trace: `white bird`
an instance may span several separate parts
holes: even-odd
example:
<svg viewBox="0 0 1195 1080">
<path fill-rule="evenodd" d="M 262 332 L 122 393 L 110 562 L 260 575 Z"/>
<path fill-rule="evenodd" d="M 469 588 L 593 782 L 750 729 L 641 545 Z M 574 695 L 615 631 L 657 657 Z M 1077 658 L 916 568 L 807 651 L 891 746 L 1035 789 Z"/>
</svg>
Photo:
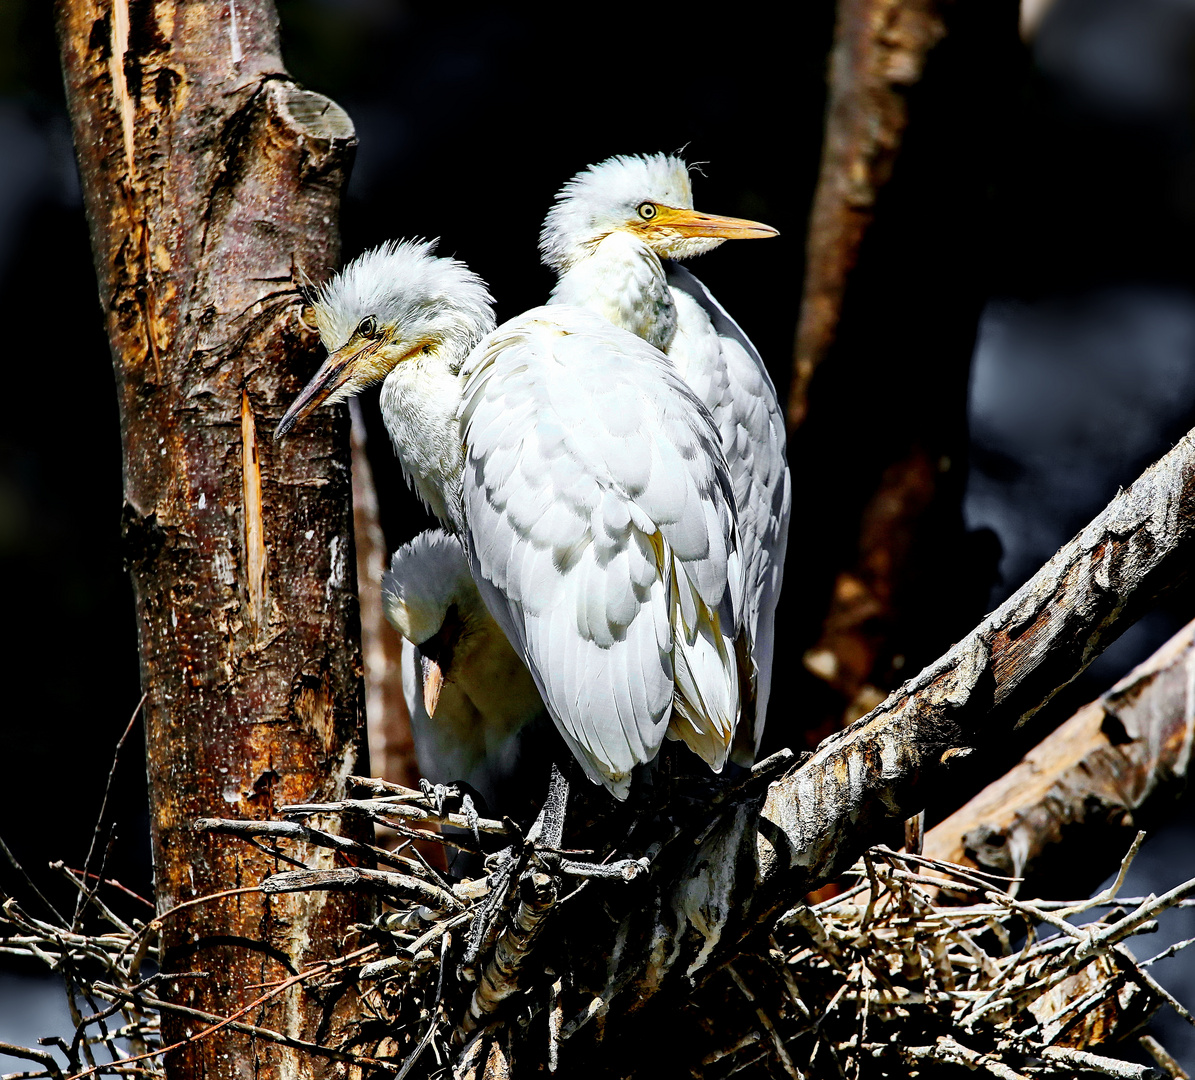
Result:
<svg viewBox="0 0 1195 1080">
<path fill-rule="evenodd" d="M 777 230 L 756 222 L 694 212 L 688 169 L 679 156 L 658 155 L 613 157 L 578 174 L 563 187 L 546 219 L 539 243 L 543 261 L 559 275 L 550 303 L 585 307 L 661 348 L 714 417 L 732 476 L 745 564 L 747 625 L 754 644 L 752 658 L 756 671 L 754 731 L 752 751 L 759 749 L 770 691 L 776 605 L 780 594 L 791 507 L 791 483 L 787 463 L 784 419 L 774 386 L 754 345 L 697 278 L 675 262 L 713 249 L 728 239 L 772 237 Z"/>
<path fill-rule="evenodd" d="M 544 755 L 527 745 L 528 726 L 546 716 L 542 699 L 528 670 L 482 602 L 460 542 L 440 529 L 423 532 L 393 554 L 390 567 L 383 575 L 383 604 L 386 617 L 411 646 L 402 653 L 403 687 L 410 715 L 416 752 L 422 774 L 433 783 L 466 782 L 485 798 L 493 812 L 509 812 L 512 804 L 523 792 L 514 789 L 518 777 L 528 775 L 530 762 L 541 762 Z"/>
<path fill-rule="evenodd" d="M 484 283 L 457 261 L 433 257 L 431 243 L 387 244 L 355 261 L 320 291 L 314 304 L 316 326 L 331 354 L 279 423 L 276 438 L 322 403 L 341 400 L 380 379 L 382 412 L 407 478 L 437 516 L 463 542 L 483 601 L 526 663 L 552 719 L 589 778 L 625 799 L 633 767 L 655 758 L 665 733 L 682 739 L 716 771 L 724 765 L 740 711 L 738 651 L 750 648 L 742 622 L 743 577 L 730 476 L 711 417 L 658 349 L 587 311 L 565 307 L 535 308 L 495 329 Z"/>
</svg>

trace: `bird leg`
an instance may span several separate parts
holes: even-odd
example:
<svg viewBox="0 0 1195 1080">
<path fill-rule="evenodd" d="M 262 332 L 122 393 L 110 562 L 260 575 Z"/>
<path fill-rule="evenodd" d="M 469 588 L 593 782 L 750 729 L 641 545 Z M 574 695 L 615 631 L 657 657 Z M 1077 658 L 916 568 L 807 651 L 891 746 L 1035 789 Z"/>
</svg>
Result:
<svg viewBox="0 0 1195 1080">
<path fill-rule="evenodd" d="M 558 852 L 563 840 L 563 830 L 569 790 L 569 785 L 558 766 L 553 762 L 547 796 L 538 816 L 523 840 L 504 849 L 490 858 L 495 867 L 488 874 L 491 884 L 490 891 L 473 919 L 467 939 L 466 952 L 459 969 L 461 977 L 469 981 L 475 981 L 478 957 L 489 952 L 495 941 L 512 883 L 524 869 L 529 855 L 537 845 Z"/>
<path fill-rule="evenodd" d="M 494 867 L 487 876 L 489 883 L 489 890 L 481 904 L 477 907 L 466 936 L 466 948 L 458 969 L 458 975 L 463 981 L 473 982 L 477 980 L 478 958 L 492 949 L 512 884 L 522 866 L 525 845 L 520 843 L 504 849 L 487 859 Z"/>
<path fill-rule="evenodd" d="M 450 797 L 454 797 L 458 794 L 458 790 L 454 785 L 434 784 L 424 778 L 419 778 L 419 787 L 424 796 L 432 800 L 434 810 L 438 816 L 443 816 L 446 803 Z"/>
<path fill-rule="evenodd" d="M 558 765 L 553 761 L 547 797 L 538 817 L 528 833 L 527 841 L 547 849 L 558 851 L 563 845 L 564 825 L 570 789 L 569 783 Z"/>
<path fill-rule="evenodd" d="M 463 977 L 474 976 L 476 987 L 459 1030 L 465 1036 L 493 1016 L 505 1001 L 522 988 L 519 975 L 559 897 L 561 853 L 570 786 L 560 768 L 553 762 L 547 797 L 524 842 L 500 852 L 490 895 L 471 925 L 467 953 L 460 970 Z M 489 957 L 477 978 L 477 959 L 484 952 Z"/>
<path fill-rule="evenodd" d="M 461 795 L 461 812 L 465 817 L 475 841 L 480 848 L 481 842 L 479 827 L 480 818 L 471 795 L 466 792 Z"/>
</svg>

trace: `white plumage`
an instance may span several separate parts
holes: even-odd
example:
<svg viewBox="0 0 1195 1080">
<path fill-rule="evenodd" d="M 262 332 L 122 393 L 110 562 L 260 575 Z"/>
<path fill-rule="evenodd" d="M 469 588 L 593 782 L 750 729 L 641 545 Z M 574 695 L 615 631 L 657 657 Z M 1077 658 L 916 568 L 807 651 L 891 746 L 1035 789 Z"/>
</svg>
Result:
<svg viewBox="0 0 1195 1080">
<path fill-rule="evenodd" d="M 590 776 L 624 798 L 632 767 L 655 757 L 666 728 L 720 770 L 738 720 L 739 692 L 734 648 L 740 620 L 742 577 L 727 469 L 708 416 L 660 352 L 586 311 L 540 307 L 500 327 L 473 352 L 462 371 L 465 385 L 461 422 L 467 448 L 464 489 L 467 537 L 475 578 L 491 612 L 522 651 L 560 731 Z"/>
<path fill-rule="evenodd" d="M 462 539 L 483 601 L 524 660 L 558 728 L 589 777 L 625 799 L 633 767 L 654 759 L 666 732 L 683 740 L 717 770 L 725 761 L 740 711 L 736 643 L 741 635 L 744 580 L 729 472 L 711 417 L 660 351 L 588 311 L 564 307 L 536 308 L 490 332 L 491 318 L 480 281 L 458 262 L 433 258 L 429 244 L 397 244 L 357 261 L 318 296 L 318 325 L 332 354 L 284 417 L 279 435 L 323 401 L 338 399 L 381 377 L 383 415 L 408 478 L 445 524 Z"/>
<path fill-rule="evenodd" d="M 508 812 L 520 792 L 511 792 L 512 778 L 520 774 L 520 760 L 528 757 L 523 737 L 528 726 L 545 715 L 543 702 L 527 668 L 483 603 L 458 540 L 439 529 L 422 533 L 395 552 L 383 579 L 383 603 L 386 616 L 411 647 L 403 649 L 403 682 L 421 774 L 437 784 L 463 780 L 482 794 L 493 812 Z"/>
<path fill-rule="evenodd" d="M 747 626 L 754 644 L 752 657 L 757 672 L 754 749 L 762 735 L 770 689 L 776 604 L 780 593 L 791 506 L 791 483 L 786 462 L 784 421 L 774 386 L 755 347 L 699 280 L 675 261 L 710 250 L 728 239 L 771 236 L 776 231 L 758 223 L 694 212 L 688 169 L 679 157 L 659 155 L 616 157 L 583 171 L 565 185 L 545 221 L 540 246 L 545 263 L 559 274 L 550 303 L 585 307 L 665 351 L 681 375 L 713 415 L 732 477 L 745 561 Z"/>
</svg>

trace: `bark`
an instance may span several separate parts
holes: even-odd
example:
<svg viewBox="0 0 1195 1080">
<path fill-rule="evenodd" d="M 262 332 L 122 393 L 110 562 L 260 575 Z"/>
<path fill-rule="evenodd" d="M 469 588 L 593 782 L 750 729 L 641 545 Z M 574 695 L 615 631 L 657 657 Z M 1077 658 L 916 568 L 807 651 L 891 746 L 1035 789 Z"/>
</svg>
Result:
<svg viewBox="0 0 1195 1080">
<path fill-rule="evenodd" d="M 61 53 L 103 311 L 115 365 L 124 452 L 124 541 L 135 590 L 145 711 L 154 863 L 159 914 L 195 896 L 259 882 L 282 865 L 250 847 L 191 826 L 202 815 L 265 819 L 278 804 L 335 798 L 364 759 L 361 670 L 354 589 L 347 418 L 342 409 L 311 418 L 300 439 L 275 448 L 267 435 L 314 366 L 317 338 L 302 321 L 294 284 L 297 271 L 319 280 L 338 259 L 337 212 L 355 141 L 351 120 L 334 102 L 293 85 L 280 62 L 276 16 L 269 0 L 199 3 L 62 0 L 57 7 Z M 242 892 L 164 918 L 164 970 L 206 972 L 206 977 L 164 982 L 164 995 L 176 1004 L 221 1015 L 255 997 L 258 987 L 339 953 L 346 930 L 369 911 L 366 900 L 347 893 L 266 897 Z M 227 1030 L 168 1056 L 167 1069 L 174 1076 L 297 1075 L 321 1068 L 288 1047 Z M 345 1000 L 299 985 L 255 1015 L 255 1021 L 301 1040 L 335 1041 Z M 162 1017 L 166 1043 L 196 1026 L 172 1013 Z"/>
<path fill-rule="evenodd" d="M 955 646 L 853 726 L 825 740 L 812 756 L 769 787 L 765 795 L 745 800 L 716 820 L 679 863 L 657 869 L 656 881 L 668 882 L 651 901 L 639 897 L 623 933 L 618 968 L 607 982 L 605 1000 L 630 987 L 627 1009 L 640 1008 L 681 973 L 695 978 L 735 952 L 746 933 L 846 868 L 885 828 L 916 813 L 954 763 L 1005 738 L 1042 707 L 1163 594 L 1185 583 L 1195 547 L 1195 435 L 1194 431 L 1119 496 L 1012 597 Z"/>
<path fill-rule="evenodd" d="M 1163 819 L 1187 787 L 1195 725 L 1195 621 L 1101 697 L 1087 705 L 1033 749 L 1018 765 L 928 832 L 924 852 L 932 857 L 1026 880 L 1012 890 L 1022 896 L 1070 895 L 1094 886 L 1115 869 L 1115 863 L 1138 829 L 1150 828 Z"/>
<path fill-rule="evenodd" d="M 807 238 L 805 281 L 788 406 L 789 427 L 796 430 L 807 417 L 811 379 L 835 342 L 851 273 L 857 264 L 864 239 L 874 219 L 879 194 L 891 178 L 909 119 L 907 92 L 922 79 L 929 51 L 947 35 L 946 3 L 929 0 L 843 0 L 839 3 L 834 44 L 830 59 L 830 87 L 822 161 Z"/>
<path fill-rule="evenodd" d="M 793 532 L 789 564 L 807 567 L 791 633 L 805 666 L 795 674 L 808 746 L 871 709 L 910 672 L 933 657 L 983 613 L 999 547 L 984 537 L 968 538 L 960 512 L 967 452 L 967 382 L 980 314 L 987 291 L 986 222 L 989 188 L 999 171 L 1004 127 L 1017 95 L 1019 63 L 1014 1 L 960 4 L 947 0 L 839 0 L 820 171 L 807 237 L 805 278 L 789 399 L 790 448 L 794 469 L 794 505 L 824 508 L 819 528 Z M 798 736 L 772 723 L 767 748 L 796 744 Z M 923 599 L 928 593 L 948 597 L 928 620 Z"/>
</svg>

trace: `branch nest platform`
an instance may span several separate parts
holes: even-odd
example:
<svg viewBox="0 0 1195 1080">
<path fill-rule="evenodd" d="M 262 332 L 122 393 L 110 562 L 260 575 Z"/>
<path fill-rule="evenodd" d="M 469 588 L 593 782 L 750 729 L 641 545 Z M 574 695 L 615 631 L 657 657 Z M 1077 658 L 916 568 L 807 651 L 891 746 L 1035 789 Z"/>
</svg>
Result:
<svg viewBox="0 0 1195 1080">
<path fill-rule="evenodd" d="M 844 891 L 819 903 L 800 903 L 756 928 L 735 954 L 681 981 L 639 1013 L 620 986 L 605 985 L 577 943 L 617 941 L 619 910 L 656 868 L 652 857 L 590 860 L 540 846 L 511 823 L 443 812 L 427 794 L 363 779 L 368 798 L 283 808 L 275 821 L 204 820 L 197 825 L 265 848 L 287 867 L 257 887 L 266 892 L 366 889 L 379 900 L 374 921 L 358 926 L 339 958 L 245 995 L 255 1000 L 228 1017 L 197 1015 L 193 1040 L 208 1037 L 225 1025 L 341 1063 L 345 1076 L 498 1077 L 544 1071 L 572 1076 L 627 1076 L 626 1035 L 639 1049 L 629 1071 L 703 1077 L 945 1077 L 975 1073 L 1003 1078 L 1102 1076 L 1137 1078 L 1184 1075 L 1162 1047 L 1140 1031 L 1158 1008 L 1166 1004 L 1193 1018 L 1150 974 L 1152 964 L 1189 943 L 1139 961 L 1124 943 L 1155 928 L 1164 911 L 1195 902 L 1195 878 L 1158 897 L 1120 898 L 1124 875 L 1144 836 L 1139 834 L 1113 886 L 1093 899 L 1070 902 L 1016 899 L 1014 882 L 914 854 L 874 846 L 846 874 Z M 41 960 L 65 976 L 76 1026 L 75 1038 L 21 1053 L 33 1065 L 22 1077 L 157 1074 L 161 1068 L 160 1014 L 175 1009 L 179 978 L 156 973 L 156 932 L 170 911 L 146 922 L 121 920 L 102 899 L 113 884 L 65 871 L 80 891 L 81 909 L 108 925 L 98 933 L 32 916 L 11 897 L 0 912 L 0 950 Z M 349 1043 L 319 1047 L 252 1024 L 254 1006 L 302 981 L 359 991 L 360 1015 Z M 414 840 L 477 849 L 484 832 L 506 844 L 477 877 L 459 878 L 435 868 Z M 395 850 L 354 842 L 311 823 L 359 813 L 399 834 Z M 341 865 L 322 870 L 307 866 L 316 849 L 333 852 Z M 569 902 L 588 890 L 592 903 Z"/>
</svg>

